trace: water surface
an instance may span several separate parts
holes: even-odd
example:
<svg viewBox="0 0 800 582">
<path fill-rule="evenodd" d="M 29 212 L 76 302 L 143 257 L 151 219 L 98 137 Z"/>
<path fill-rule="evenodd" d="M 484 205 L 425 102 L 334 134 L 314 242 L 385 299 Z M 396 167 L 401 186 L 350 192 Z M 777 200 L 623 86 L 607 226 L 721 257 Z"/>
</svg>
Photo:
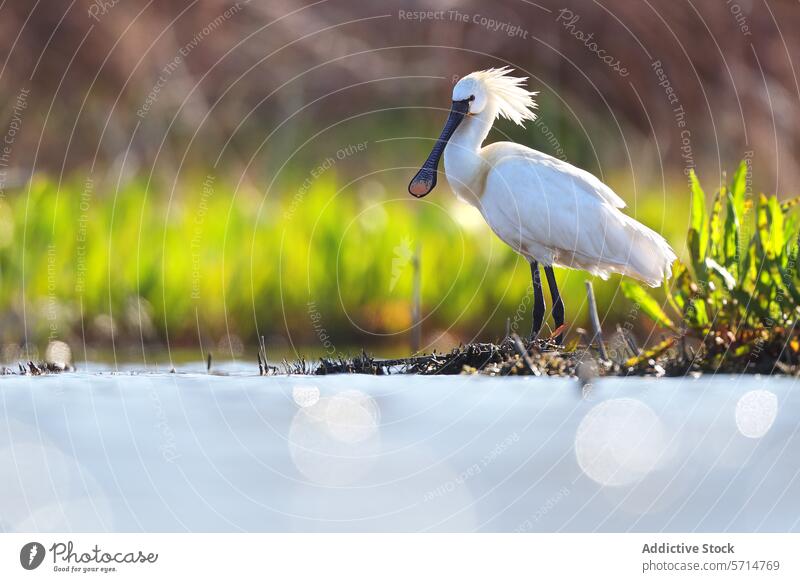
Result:
<svg viewBox="0 0 800 582">
<path fill-rule="evenodd" d="M 584 394 L 576 380 L 547 378 L 419 377 L 263 377 L 236 374 L 238 366 L 219 367 L 235 373 L 229 376 L 205 375 L 200 364 L 181 374 L 96 374 L 91 371 L 47 377 L 5 377 L 0 382 L 0 531 L 18 531 L 774 531 L 800 531 L 800 396 L 794 379 L 741 376 L 704 377 L 697 379 L 604 379 Z"/>
</svg>

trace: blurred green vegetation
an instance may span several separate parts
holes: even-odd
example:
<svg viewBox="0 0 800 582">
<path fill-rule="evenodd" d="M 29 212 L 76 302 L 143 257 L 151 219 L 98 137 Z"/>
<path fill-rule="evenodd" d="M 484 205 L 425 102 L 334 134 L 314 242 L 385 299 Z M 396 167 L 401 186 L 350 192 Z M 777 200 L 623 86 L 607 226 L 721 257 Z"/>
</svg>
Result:
<svg viewBox="0 0 800 582">
<path fill-rule="evenodd" d="M 266 193 L 219 178 L 199 176 L 185 179 L 174 188 L 150 186 L 138 177 L 119 186 L 114 182 L 86 182 L 78 176 L 60 185 L 39 175 L 21 190 L 7 192 L 0 202 L 0 302 L 3 342 L 40 343 L 55 338 L 71 342 L 120 347 L 127 344 L 217 345 L 221 338 L 235 336 L 252 348 L 258 336 L 282 338 L 317 354 L 327 337 L 331 346 L 409 345 L 414 254 L 419 248 L 424 339 L 426 344 L 502 337 L 508 317 L 523 335 L 530 327 L 529 266 L 494 236 L 476 210 L 451 196 L 444 186 L 423 201 L 411 199 L 403 187 L 366 178 L 343 187 L 332 169 L 306 184 Z M 648 193 L 630 201 L 631 213 L 676 242 L 688 225 L 688 197 Z M 558 269 L 571 324 L 583 325 L 585 309 L 584 273 Z M 613 323 L 631 308 L 620 292 L 618 279 L 594 285 L 601 310 Z M 669 223 L 662 225 L 668 205 Z"/>
</svg>

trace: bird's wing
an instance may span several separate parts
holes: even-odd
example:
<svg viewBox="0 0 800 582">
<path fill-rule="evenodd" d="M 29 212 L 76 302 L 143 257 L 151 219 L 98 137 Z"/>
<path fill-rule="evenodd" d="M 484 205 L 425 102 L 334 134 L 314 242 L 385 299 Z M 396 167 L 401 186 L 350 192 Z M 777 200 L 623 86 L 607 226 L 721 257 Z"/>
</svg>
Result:
<svg viewBox="0 0 800 582">
<path fill-rule="evenodd" d="M 488 173 L 481 201 L 482 211 L 491 228 L 510 246 L 548 264 L 555 260 L 560 251 L 582 250 L 596 256 L 602 255 L 604 224 L 608 215 L 613 218 L 620 212 L 605 199 L 586 187 L 585 182 L 569 173 L 560 172 L 550 164 L 531 163 L 530 158 L 509 156 L 494 165 Z"/>
<path fill-rule="evenodd" d="M 511 142 L 498 142 L 483 148 L 482 153 L 492 169 L 498 168 L 498 166 L 519 165 L 527 175 L 528 179 L 548 182 L 556 180 L 565 187 L 601 199 L 616 208 L 623 208 L 627 205 L 624 200 L 594 175 L 569 163 L 539 151 Z"/>
<path fill-rule="evenodd" d="M 549 264 L 580 268 L 602 276 L 612 272 L 628 274 L 655 284 L 667 273 L 674 254 L 661 236 L 622 213 L 619 209 L 624 203 L 609 189 L 595 187 L 601 182 L 589 174 L 562 162 L 557 164 L 528 155 L 508 155 L 493 164 L 487 175 L 481 203 L 482 211 L 491 228 L 509 245 L 526 255 Z"/>
</svg>

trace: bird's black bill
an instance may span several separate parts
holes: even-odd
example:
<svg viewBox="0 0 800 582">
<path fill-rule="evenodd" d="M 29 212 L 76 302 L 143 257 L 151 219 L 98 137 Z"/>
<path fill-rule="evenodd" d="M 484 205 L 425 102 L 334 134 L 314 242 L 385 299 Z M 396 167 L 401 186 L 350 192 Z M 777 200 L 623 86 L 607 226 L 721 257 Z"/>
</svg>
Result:
<svg viewBox="0 0 800 582">
<path fill-rule="evenodd" d="M 447 143 L 469 110 L 469 100 L 452 101 L 450 113 L 440 136 L 422 167 L 409 184 L 409 193 L 418 198 L 424 197 L 432 191 L 436 185 L 439 161 Z"/>
</svg>

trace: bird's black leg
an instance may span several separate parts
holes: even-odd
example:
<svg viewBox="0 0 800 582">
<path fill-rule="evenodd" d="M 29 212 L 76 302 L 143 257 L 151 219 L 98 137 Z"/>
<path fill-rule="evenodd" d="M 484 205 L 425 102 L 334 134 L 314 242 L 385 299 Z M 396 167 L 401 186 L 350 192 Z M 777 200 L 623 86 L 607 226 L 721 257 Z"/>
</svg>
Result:
<svg viewBox="0 0 800 582">
<path fill-rule="evenodd" d="M 532 332 L 531 335 L 531 341 L 535 340 L 541 328 L 544 319 L 545 311 L 545 305 L 538 262 L 534 260 L 530 261 L 534 296 Z"/>
<path fill-rule="evenodd" d="M 545 266 L 544 269 L 548 283 L 553 304 L 553 316 L 555 329 L 557 329 L 563 325 L 565 316 L 565 310 L 563 302 L 558 289 L 553 268 L 550 266 Z M 563 333 L 561 333 L 555 338 L 556 344 L 561 344 L 563 339 Z"/>
</svg>

